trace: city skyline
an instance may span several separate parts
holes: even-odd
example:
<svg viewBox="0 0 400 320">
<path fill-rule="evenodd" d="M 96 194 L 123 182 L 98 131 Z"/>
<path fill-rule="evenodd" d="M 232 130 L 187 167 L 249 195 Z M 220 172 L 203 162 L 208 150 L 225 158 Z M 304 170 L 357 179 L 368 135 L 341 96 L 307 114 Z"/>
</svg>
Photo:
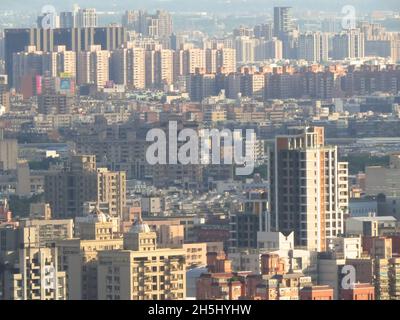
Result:
<svg viewBox="0 0 400 320">
<path fill-rule="evenodd" d="M 220 312 L 212 301 L 235 301 L 239 304 L 221 308 L 221 315 L 249 315 L 269 304 L 256 306 L 255 300 L 400 300 L 400 47 L 399 10 L 393 0 L 380 3 L 353 1 L 338 1 L 322 8 L 322 3 L 285 1 L 230 0 L 195 4 L 181 1 L 152 1 L 146 4 L 115 1 L 104 5 L 96 1 L 81 1 L 80 6 L 33 1 L 20 13 L 15 5 L 0 11 L 0 300 L 136 300 L 139 315 L 187 317 L 192 311 L 178 305 L 164 309 L 156 302 L 175 300 L 199 308 L 200 315 Z"/>
<path fill-rule="evenodd" d="M 105 10 L 115 11 L 116 9 L 123 11 L 127 9 L 145 9 L 149 10 L 164 9 L 171 11 L 209 11 L 226 12 L 226 4 L 229 4 L 228 12 L 235 12 L 240 11 L 244 8 L 251 12 L 257 12 L 257 8 L 263 7 L 271 11 L 273 7 L 282 6 L 290 6 L 297 10 L 309 10 L 313 7 L 313 10 L 334 11 L 339 11 L 343 6 L 348 5 L 358 6 L 360 11 L 364 13 L 375 10 L 392 10 L 396 11 L 398 8 L 396 0 L 384 0 L 377 3 L 371 0 L 363 1 L 356 0 L 323 1 L 317 4 L 311 0 L 303 1 L 302 5 L 298 5 L 296 0 L 278 0 L 272 1 L 267 4 L 261 0 L 250 0 L 244 1 L 240 0 L 224 1 L 226 0 L 214 1 L 204 1 L 195 3 L 191 1 L 177 0 L 166 1 L 162 0 L 141 1 L 137 1 L 133 4 L 126 0 L 115 0 L 110 3 L 104 4 L 94 0 L 79 1 L 73 0 L 63 1 L 62 5 L 59 2 L 51 0 L 32 0 L 27 8 L 26 4 L 23 5 L 24 10 L 32 10 L 38 12 L 44 5 L 52 5 L 59 8 L 64 11 L 72 8 L 75 3 L 83 7 L 97 7 L 100 11 Z M 21 9 L 22 4 L 17 1 L 12 1 L 4 0 L 0 6 L 0 10 Z"/>
</svg>

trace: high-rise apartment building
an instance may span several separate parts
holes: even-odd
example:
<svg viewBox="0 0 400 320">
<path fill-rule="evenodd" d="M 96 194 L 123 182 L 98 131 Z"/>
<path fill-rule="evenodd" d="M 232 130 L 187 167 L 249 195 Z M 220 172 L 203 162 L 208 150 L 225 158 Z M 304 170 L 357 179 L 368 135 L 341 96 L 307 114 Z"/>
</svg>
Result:
<svg viewBox="0 0 400 320">
<path fill-rule="evenodd" d="M 0 105 L 4 107 L 4 112 L 7 113 L 10 111 L 10 95 L 8 83 L 8 76 L 6 75 L 0 75 Z"/>
<path fill-rule="evenodd" d="M 91 46 L 88 51 L 83 51 L 78 53 L 77 58 L 77 81 L 78 85 L 93 85 L 99 88 L 104 87 L 109 80 L 109 51 L 101 49 L 101 46 L 97 45 L 95 46 Z"/>
<path fill-rule="evenodd" d="M 155 67 L 156 55 L 156 51 L 152 50 L 146 50 L 145 55 L 145 69 L 146 79 L 145 77 L 146 84 L 146 88 L 152 88 L 156 87 L 156 79 L 155 75 L 156 71 Z"/>
<path fill-rule="evenodd" d="M 156 233 L 151 231 L 148 225 L 139 220 L 134 224 L 129 232 L 124 234 L 123 245 L 123 250 L 103 251 L 99 252 L 98 279 L 98 299 L 105 300 L 182 300 L 186 298 L 186 284 L 185 249 L 170 249 L 166 248 L 158 249 L 156 241 L 157 237 Z M 125 280 L 130 278 L 130 282 Z"/>
<path fill-rule="evenodd" d="M 205 50 L 197 48 L 191 48 L 193 49 L 188 49 L 183 51 L 183 75 L 188 75 L 193 74 L 197 71 L 195 70 L 205 71 L 206 65 L 206 54 Z"/>
<path fill-rule="evenodd" d="M 140 32 L 141 26 L 141 18 L 144 14 L 144 12 L 139 10 L 126 10 L 122 17 L 122 24 L 123 26 L 128 28 L 128 29 L 136 31 L 137 33 L 143 33 L 141 32 Z"/>
<path fill-rule="evenodd" d="M 61 171 L 50 171 L 45 177 L 45 192 L 46 202 L 49 203 L 54 217 L 70 217 L 81 216 L 83 213 L 83 204 L 87 201 L 97 201 L 97 181 L 96 162 L 94 156 L 73 156 L 70 161 L 70 166 Z"/>
<path fill-rule="evenodd" d="M 254 36 L 257 38 L 262 38 L 267 41 L 273 38 L 273 24 L 271 23 L 263 23 L 265 24 L 260 24 L 255 26 L 254 29 Z"/>
<path fill-rule="evenodd" d="M 76 27 L 80 28 L 84 28 L 97 27 L 98 23 L 98 17 L 96 11 L 96 9 L 92 8 L 85 8 L 83 9 L 79 9 L 77 13 L 76 14 Z"/>
<path fill-rule="evenodd" d="M 36 50 L 36 46 L 27 46 L 24 51 L 13 54 L 13 71 L 14 87 L 26 97 L 41 94 L 42 88 L 42 77 L 48 78 L 46 79 L 59 77 L 73 79 L 76 77 L 76 53 L 73 51 L 67 51 L 65 46 L 58 46 L 54 47 L 54 51 L 45 52 Z"/>
<path fill-rule="evenodd" d="M 128 127 L 117 126 L 110 132 L 110 127 L 106 127 L 96 136 L 83 136 L 77 141 L 76 148 L 78 154 L 91 154 L 96 155 L 97 159 L 105 160 L 104 165 L 115 171 L 121 170 L 126 172 L 128 179 L 144 179 L 152 174 L 145 156 L 147 147 L 151 144 L 145 140 L 146 132 L 136 131 L 132 126 Z"/>
<path fill-rule="evenodd" d="M 127 86 L 127 75 L 128 71 L 127 58 L 127 50 L 126 48 L 123 48 L 112 51 L 110 55 L 110 80 L 117 84 Z"/>
<path fill-rule="evenodd" d="M 324 62 L 328 60 L 328 35 L 326 34 L 315 32 L 310 33 L 306 33 L 299 36 L 298 45 L 298 50 L 297 59 L 303 59 L 310 62 Z"/>
<path fill-rule="evenodd" d="M 165 85 L 169 85 L 173 84 L 174 76 L 174 51 L 167 49 L 161 49 L 155 51 L 154 62 L 154 80 L 157 87 L 161 88 Z"/>
<path fill-rule="evenodd" d="M 279 37 L 283 34 L 293 31 L 294 27 L 292 13 L 292 8 L 290 7 L 274 7 L 274 36 Z"/>
<path fill-rule="evenodd" d="M 238 37 L 235 39 L 236 59 L 239 64 L 240 63 L 246 64 L 247 63 L 251 63 L 255 61 L 255 48 L 257 44 L 258 40 L 259 39 L 252 38 L 245 36 L 240 36 L 242 37 Z"/>
<path fill-rule="evenodd" d="M 189 86 L 189 90 L 190 100 L 200 102 L 205 98 L 210 96 L 214 96 L 217 94 L 216 89 L 216 79 L 215 74 L 206 74 L 198 72 L 190 76 Z"/>
<path fill-rule="evenodd" d="M 111 59 L 111 76 L 115 83 L 125 85 L 129 88 L 134 89 L 145 89 L 146 85 L 146 51 L 142 48 L 134 47 L 127 49 L 118 49 L 112 52 Z"/>
<path fill-rule="evenodd" d="M 237 99 L 239 94 L 240 92 L 241 94 L 241 74 L 237 72 L 235 73 L 231 73 L 226 76 L 225 83 L 226 93 L 226 97 L 230 99 Z"/>
<path fill-rule="evenodd" d="M 364 34 L 360 30 L 354 29 L 334 35 L 332 42 L 332 59 L 338 60 L 349 59 L 347 58 L 353 59 L 362 58 L 364 57 L 365 43 Z"/>
<path fill-rule="evenodd" d="M 126 176 L 125 172 L 118 171 L 118 172 L 109 171 L 107 168 L 97 168 L 97 199 L 98 203 L 109 203 L 109 212 L 111 216 L 116 217 L 122 217 L 123 208 L 125 207 L 126 203 Z"/>
<path fill-rule="evenodd" d="M 288 235 L 294 231 L 297 245 L 305 246 L 311 251 L 326 251 L 330 244 L 330 240 L 343 233 L 343 213 L 341 209 L 347 190 L 347 184 L 343 184 L 339 179 L 344 177 L 345 173 L 341 168 L 345 165 L 339 162 L 338 157 L 337 147 L 325 145 L 324 131 L 322 127 L 289 128 L 287 135 L 276 137 L 274 148 L 270 152 L 271 205 L 271 227 Z"/>
<path fill-rule="evenodd" d="M 226 48 L 222 47 L 220 48 L 208 48 L 204 50 L 201 56 L 197 65 L 192 65 L 191 71 L 195 71 L 192 73 L 195 73 L 196 69 L 203 70 L 205 73 L 210 74 L 221 73 L 226 74 L 231 73 L 236 71 L 236 50 L 231 48 Z M 185 72 L 182 70 L 182 75 L 188 75 L 189 73 Z M 203 65 L 203 53 L 205 61 Z M 189 68 L 185 67 L 184 70 L 186 70 Z M 186 64 L 188 60 L 184 60 Z M 202 50 L 200 49 L 192 49 L 195 50 Z"/>
<path fill-rule="evenodd" d="M 166 11 L 162 10 L 158 10 L 156 13 L 156 19 L 158 19 L 158 36 L 161 38 L 168 37 L 172 35 L 173 29 L 172 17 L 170 13 Z"/>
<path fill-rule="evenodd" d="M 17 166 L 18 154 L 18 145 L 17 140 L 13 139 L 5 139 L 4 136 L 3 130 L 4 129 L 0 128 L 0 171 L 16 170 Z"/>
<path fill-rule="evenodd" d="M 270 208 L 268 190 L 259 188 L 261 189 L 256 189 L 247 191 L 243 198 L 241 205 L 243 211 L 232 214 L 230 218 L 230 246 L 236 248 L 257 248 L 257 232 L 267 232 L 271 230 L 270 223 Z"/>
<path fill-rule="evenodd" d="M 14 86 L 18 92 L 23 92 L 32 91 L 32 83 L 34 78 L 39 75 L 43 74 L 43 51 L 37 51 L 35 46 L 28 46 L 23 51 L 13 54 L 13 66 L 12 70 L 14 82 Z"/>
<path fill-rule="evenodd" d="M 9 29 L 4 31 L 5 61 L 5 67 L 9 82 L 12 87 L 14 84 L 14 70 L 13 55 L 19 52 L 24 51 L 26 46 L 33 44 L 31 39 L 33 38 L 34 33 L 32 29 Z"/>
<path fill-rule="evenodd" d="M 66 300 L 66 276 L 65 272 L 59 271 L 56 247 L 44 247 L 39 244 L 35 227 L 0 227 L 0 268 L 2 271 L 2 278 L 0 282 L 0 299 L 9 300 Z"/>
<path fill-rule="evenodd" d="M 264 93 L 265 81 L 265 75 L 261 73 L 247 72 L 246 72 L 242 75 L 241 80 L 241 84 L 240 86 L 242 95 L 248 97 L 258 97 L 262 98 Z"/>
<path fill-rule="evenodd" d="M 58 77 L 63 74 L 70 76 L 68 77 L 76 78 L 76 52 L 72 51 L 67 51 L 65 46 L 56 46 L 52 52 L 45 52 L 43 55 L 43 72 L 47 73 L 48 76 L 53 77 Z"/>
<path fill-rule="evenodd" d="M 211 73 L 217 73 L 218 69 L 218 59 L 219 57 L 218 50 L 216 49 L 209 48 L 205 50 L 205 72 L 210 74 Z"/>
<path fill-rule="evenodd" d="M 45 193 L 46 201 L 50 204 L 54 217 L 74 217 L 83 215 L 84 203 L 90 201 L 101 203 L 108 203 L 112 215 L 116 217 L 122 217 L 122 209 L 125 205 L 126 194 L 126 178 L 124 172 L 111 172 L 105 169 L 97 169 L 95 156 L 82 155 L 80 156 L 72 156 L 68 166 L 64 169 L 60 171 L 50 171 L 45 177 Z"/>
<path fill-rule="evenodd" d="M 349 163 L 347 162 L 338 162 L 338 176 L 339 192 L 338 196 L 339 204 L 339 208 L 342 213 L 348 216 L 349 212 L 349 178 L 348 180 L 349 174 Z"/>
<path fill-rule="evenodd" d="M 220 70 L 218 70 L 222 73 L 228 74 L 229 73 L 236 72 L 236 50 L 233 48 L 229 48 L 225 47 L 221 49 L 220 49 L 218 53 L 218 65 L 217 65 Z"/>
<path fill-rule="evenodd" d="M 286 59 L 293 59 L 297 60 L 298 46 L 298 40 L 299 34 L 297 30 L 293 30 L 293 31 L 287 33 L 283 33 L 279 38 L 282 42 L 283 58 Z"/>
<path fill-rule="evenodd" d="M 60 12 L 59 16 L 60 24 L 60 28 L 75 28 L 76 26 L 77 25 L 75 12 Z"/>
<path fill-rule="evenodd" d="M 15 88 L 13 65 L 13 55 L 20 52 L 24 52 L 26 47 L 31 46 L 35 47 L 34 51 L 53 52 L 56 46 L 65 46 L 67 51 L 75 51 L 77 54 L 82 51 L 90 51 L 91 46 L 96 45 L 100 45 L 102 50 L 107 50 L 111 51 L 118 48 L 127 41 L 127 29 L 119 26 L 107 26 L 109 27 L 85 28 L 75 28 L 45 29 L 34 28 L 28 29 L 6 29 L 4 41 L 5 49 L 5 67 L 10 86 Z"/>
<path fill-rule="evenodd" d="M 126 27 L 144 36 L 148 36 L 158 38 L 166 38 L 171 36 L 173 32 L 173 28 L 172 17 L 170 13 L 166 11 L 162 10 L 155 11 L 155 14 L 150 14 L 145 11 L 139 10 L 129 10 L 125 12 L 122 18 L 122 24 Z"/>
<path fill-rule="evenodd" d="M 119 237 L 114 237 L 112 230 L 113 222 L 111 222 L 111 217 L 106 215 L 97 209 L 87 216 L 79 218 L 77 222 L 78 228 L 76 238 L 72 239 L 65 239 L 57 242 L 58 254 L 61 262 L 60 269 L 67 271 L 67 298 L 71 300 L 94 300 L 98 299 L 98 284 L 97 280 L 98 256 L 100 251 L 107 250 L 119 250 L 123 248 L 123 240 Z"/>
<path fill-rule="evenodd" d="M 278 39 L 275 36 L 271 39 L 266 41 L 261 39 L 259 43 L 256 47 L 255 58 L 257 61 L 261 61 L 269 59 L 274 59 L 278 60 L 282 59 L 283 55 L 283 46 L 282 41 Z"/>
</svg>

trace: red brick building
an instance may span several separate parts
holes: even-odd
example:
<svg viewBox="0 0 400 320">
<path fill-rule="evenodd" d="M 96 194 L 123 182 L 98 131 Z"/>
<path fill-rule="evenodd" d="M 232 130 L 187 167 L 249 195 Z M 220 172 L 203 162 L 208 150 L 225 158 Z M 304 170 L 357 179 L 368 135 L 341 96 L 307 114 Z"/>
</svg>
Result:
<svg viewBox="0 0 400 320">
<path fill-rule="evenodd" d="M 375 300 L 375 289 L 373 285 L 369 284 L 354 284 L 353 288 L 349 289 L 342 289 L 340 293 L 340 299 L 343 300 Z"/>
<path fill-rule="evenodd" d="M 315 286 L 305 287 L 300 290 L 300 300 L 333 300 L 333 294 L 334 296 L 333 290 L 334 289 L 329 286 L 322 285 L 320 286 Z"/>
</svg>

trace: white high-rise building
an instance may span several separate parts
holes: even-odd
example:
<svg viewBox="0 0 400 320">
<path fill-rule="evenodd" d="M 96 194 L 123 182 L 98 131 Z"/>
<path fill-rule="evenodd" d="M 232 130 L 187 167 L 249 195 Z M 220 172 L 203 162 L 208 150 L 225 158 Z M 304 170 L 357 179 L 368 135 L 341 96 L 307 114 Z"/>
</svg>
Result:
<svg viewBox="0 0 400 320">
<path fill-rule="evenodd" d="M 343 233 L 343 218 L 348 200 L 347 183 L 347 163 L 339 162 L 337 147 L 325 145 L 324 127 L 296 127 L 288 130 L 288 134 L 276 137 L 274 148 L 270 150 L 271 209 L 271 227 L 287 235 L 294 231 L 297 245 L 303 246 L 312 251 L 326 251 L 331 244 L 331 240 Z"/>
</svg>

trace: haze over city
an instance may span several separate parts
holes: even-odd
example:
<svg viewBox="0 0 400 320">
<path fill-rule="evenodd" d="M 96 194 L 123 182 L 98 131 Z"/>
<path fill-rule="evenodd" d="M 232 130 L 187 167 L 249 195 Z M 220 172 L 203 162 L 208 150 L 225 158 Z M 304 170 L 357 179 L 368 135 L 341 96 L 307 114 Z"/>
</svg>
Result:
<svg viewBox="0 0 400 320">
<path fill-rule="evenodd" d="M 262 1 L 258 0 L 196 1 L 181 0 L 137 1 L 1 1 L 0 6 L 0 300 L 135 300 L 134 308 L 148 316 L 253 316 L 264 313 L 268 300 L 400 300 L 400 11 L 397 1 Z M 168 305 L 171 300 L 179 301 L 182 305 Z M 221 301 L 221 307 L 208 301 Z"/>
<path fill-rule="evenodd" d="M 95 7 L 100 11 L 116 10 L 121 11 L 128 9 L 145 9 L 149 10 L 164 9 L 175 12 L 180 11 L 186 11 L 191 12 L 195 11 L 216 12 L 220 13 L 233 12 L 239 13 L 243 12 L 257 12 L 271 9 L 275 6 L 291 6 L 296 10 L 310 10 L 337 11 L 345 5 L 352 5 L 358 8 L 363 13 L 376 10 L 398 10 L 398 1 L 394 0 L 384 0 L 380 1 L 366 0 L 340 0 L 330 1 L 324 0 L 320 1 L 308 0 L 301 1 L 297 0 L 274 0 L 270 1 L 262 0 L 205 0 L 201 1 L 183 0 L 137 0 L 133 1 L 127 0 L 98 1 L 94 0 L 83 0 L 79 1 L 69 0 L 58 1 L 52 0 L 34 0 L 27 2 L 7 0 L 3 0 L 0 4 L 0 10 L 27 10 L 38 11 L 41 6 L 48 5 L 53 5 L 62 10 L 70 9 L 76 3 L 83 7 Z"/>
</svg>

